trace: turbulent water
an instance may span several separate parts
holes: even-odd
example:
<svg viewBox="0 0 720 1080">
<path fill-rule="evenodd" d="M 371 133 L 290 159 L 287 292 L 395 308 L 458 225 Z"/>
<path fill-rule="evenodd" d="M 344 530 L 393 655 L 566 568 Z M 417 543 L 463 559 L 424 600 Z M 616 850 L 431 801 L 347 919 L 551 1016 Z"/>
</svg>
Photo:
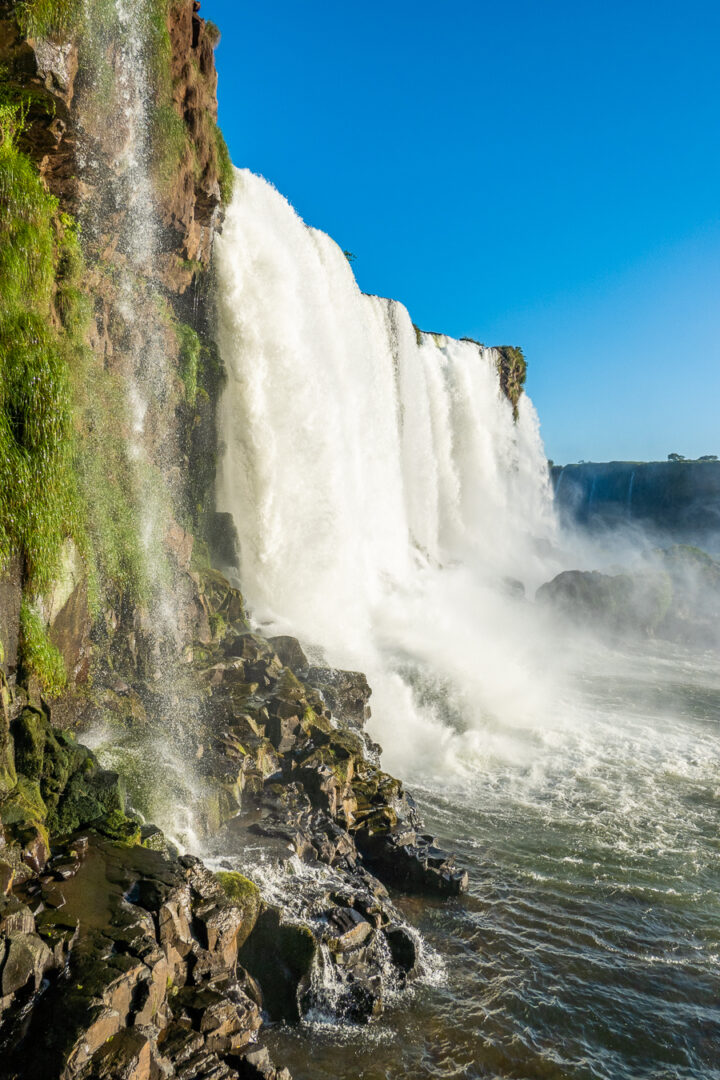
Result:
<svg viewBox="0 0 720 1080">
<path fill-rule="evenodd" d="M 331 663 L 366 670 L 374 690 L 371 732 L 385 746 L 384 765 L 413 781 L 428 821 L 471 868 L 471 897 L 444 906 L 405 902 L 405 910 L 443 961 L 441 971 L 398 1002 L 372 1037 L 329 1025 L 277 1036 L 296 1077 L 396 1077 L 659 1078 L 720 1076 L 717 960 L 720 949 L 718 845 L 720 679 L 715 658 L 612 649 L 569 632 L 531 602 L 535 587 L 569 563 L 555 524 L 544 453 L 532 404 L 523 397 L 517 425 L 499 388 L 494 350 L 416 331 L 402 305 L 360 293 L 345 256 L 327 235 L 308 228 L 270 184 L 243 170 L 217 249 L 220 347 L 229 376 L 221 407 L 220 508 L 232 512 L 239 532 L 242 585 L 255 619 L 263 626 L 292 632 Z"/>
</svg>

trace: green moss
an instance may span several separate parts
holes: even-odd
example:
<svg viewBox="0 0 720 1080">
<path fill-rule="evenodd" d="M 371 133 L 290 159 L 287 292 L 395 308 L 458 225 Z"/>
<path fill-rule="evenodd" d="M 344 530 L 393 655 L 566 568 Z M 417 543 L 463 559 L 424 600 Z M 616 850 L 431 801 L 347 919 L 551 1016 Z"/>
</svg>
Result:
<svg viewBox="0 0 720 1080">
<path fill-rule="evenodd" d="M 63 660 L 59 651 L 49 640 L 45 624 L 41 617 L 24 600 L 20 614 L 20 632 L 19 653 L 21 670 L 24 677 L 34 675 L 40 683 L 46 696 L 51 697 L 58 695 L 66 687 L 67 677 Z"/>
<path fill-rule="evenodd" d="M 176 180 L 184 161 L 194 155 L 187 126 L 173 105 L 169 103 L 156 106 L 151 112 L 151 125 L 152 169 L 155 186 L 161 194 L 168 191 Z"/>
<path fill-rule="evenodd" d="M 35 824 L 44 824 L 47 816 L 47 808 L 43 800 L 38 782 L 25 777 L 19 776 L 17 785 L 0 807 L 0 820 L 4 826 L 22 828 Z"/>
<path fill-rule="evenodd" d="M 526 377 L 527 365 L 522 349 L 518 347 L 506 346 L 497 346 L 496 350 L 498 355 L 497 366 L 501 389 L 512 405 L 514 420 L 518 420 L 518 403 L 524 388 Z"/>
<path fill-rule="evenodd" d="M 141 844 L 141 825 L 137 820 L 127 817 L 122 811 L 113 810 L 103 818 L 98 828 L 107 837 L 117 842 L 133 846 Z"/>
<path fill-rule="evenodd" d="M 83 24 L 83 0 L 26 0 L 16 5 L 16 18 L 23 33 L 30 37 L 66 38 L 78 31 Z"/>
<path fill-rule="evenodd" d="M 133 465 L 129 458 L 125 434 L 129 425 L 126 390 L 120 375 L 108 371 L 95 362 L 90 361 L 76 387 L 75 403 L 82 436 L 76 463 L 78 485 L 82 500 L 90 584 L 89 597 L 92 609 L 97 610 L 102 598 L 116 601 L 122 596 L 138 600 L 147 594 L 145 563 L 140 536 L 140 515 Z"/>
<path fill-rule="evenodd" d="M 215 875 L 227 898 L 241 911 L 243 921 L 238 938 L 238 947 L 242 946 L 252 931 L 256 923 L 262 904 L 260 892 L 256 884 L 234 870 L 230 872 L 222 871 Z"/>
<path fill-rule="evenodd" d="M 212 121 L 212 128 L 216 151 L 218 174 L 222 201 L 225 206 L 231 202 L 234 186 L 234 172 L 228 148 L 221 130 L 215 121 Z"/>
<path fill-rule="evenodd" d="M 176 332 L 180 348 L 180 375 L 184 385 L 186 399 L 189 405 L 195 405 L 198 386 L 198 366 L 202 348 L 199 336 L 192 327 L 184 323 L 177 323 Z"/>
<path fill-rule="evenodd" d="M 221 33 L 216 24 L 209 20 L 206 20 L 205 25 L 205 36 L 213 49 L 217 47 L 221 38 Z"/>
<path fill-rule="evenodd" d="M 43 715 L 33 709 L 27 708 L 13 725 L 13 736 L 15 752 L 15 761 L 16 771 L 31 779 L 40 781 L 43 775 L 45 759 L 45 751 L 48 729 L 47 721 Z"/>
<path fill-rule="evenodd" d="M 32 162 L 16 148 L 23 122 L 22 107 L 0 104 L 0 567 L 14 551 L 22 553 L 31 587 L 39 593 L 49 586 L 57 567 L 63 539 L 78 532 L 77 495 L 73 470 L 72 414 L 68 364 L 78 346 L 79 300 L 71 279 L 78 241 L 68 217 L 59 211 L 57 200 L 46 192 Z"/>
</svg>

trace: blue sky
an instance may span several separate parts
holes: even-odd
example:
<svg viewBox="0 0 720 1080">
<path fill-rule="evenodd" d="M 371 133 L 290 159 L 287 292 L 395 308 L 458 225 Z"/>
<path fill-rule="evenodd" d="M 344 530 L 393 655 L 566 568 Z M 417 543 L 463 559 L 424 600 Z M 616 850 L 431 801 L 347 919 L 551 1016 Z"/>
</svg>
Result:
<svg viewBox="0 0 720 1080">
<path fill-rule="evenodd" d="M 270 179 L 309 224 L 323 229 L 356 255 L 355 273 L 363 290 L 401 299 L 420 327 L 495 343 L 523 345 L 530 367 L 528 389 L 538 408 L 548 455 L 557 461 L 664 458 L 671 450 L 690 456 L 720 452 L 720 4 L 690 0 L 455 2 L 275 0 L 272 4 L 204 0 L 201 12 L 223 31 L 218 51 L 220 119 L 234 162 Z"/>
</svg>

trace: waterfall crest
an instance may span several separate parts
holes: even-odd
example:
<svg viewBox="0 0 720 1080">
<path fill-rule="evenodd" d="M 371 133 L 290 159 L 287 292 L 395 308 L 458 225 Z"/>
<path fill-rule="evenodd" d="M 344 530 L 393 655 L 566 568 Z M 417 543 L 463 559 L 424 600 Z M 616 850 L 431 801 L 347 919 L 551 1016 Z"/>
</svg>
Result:
<svg viewBox="0 0 720 1080">
<path fill-rule="evenodd" d="M 470 629 L 473 617 L 496 619 L 503 577 L 521 578 L 531 589 L 546 576 L 537 541 L 553 539 L 555 524 L 546 462 L 533 405 L 522 397 L 517 425 L 498 382 L 496 351 L 471 341 L 418 332 L 402 304 L 361 293 L 344 253 L 325 233 L 307 227 L 273 186 L 246 170 L 238 171 L 235 196 L 215 251 L 219 284 L 218 339 L 228 378 L 220 408 L 221 450 L 217 494 L 219 510 L 232 512 L 239 533 L 242 587 L 257 622 L 297 634 L 309 647 L 319 646 L 334 665 L 364 667 L 373 677 L 377 710 L 427 717 L 417 685 L 417 667 L 434 667 L 433 677 L 457 683 L 455 668 L 466 647 L 452 660 L 437 655 L 443 639 L 468 636 L 491 664 L 499 646 L 488 643 L 486 630 Z M 457 592 L 473 594 L 467 627 L 449 613 L 457 607 Z M 481 691 L 486 702 L 494 681 L 491 677 Z M 385 743 L 390 735 L 384 723 L 378 731 Z"/>
</svg>

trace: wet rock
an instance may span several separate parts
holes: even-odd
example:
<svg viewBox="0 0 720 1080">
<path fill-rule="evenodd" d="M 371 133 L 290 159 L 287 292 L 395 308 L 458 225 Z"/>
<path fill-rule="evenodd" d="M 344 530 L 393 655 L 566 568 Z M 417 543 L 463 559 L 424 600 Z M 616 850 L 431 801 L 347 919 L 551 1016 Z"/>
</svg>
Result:
<svg viewBox="0 0 720 1080">
<path fill-rule="evenodd" d="M 12 895 L 0 898 L 0 933 L 9 937 L 14 934 L 29 934 L 35 931 L 35 920 L 28 906 L 17 897 Z"/>
<path fill-rule="evenodd" d="M 269 643 L 272 647 L 284 666 L 289 667 L 295 672 L 309 667 L 309 662 L 298 640 L 292 636 L 283 635 L 268 638 Z"/>
<path fill-rule="evenodd" d="M 372 932 L 372 927 L 362 916 L 359 912 L 352 908 L 337 908 L 330 913 L 328 920 L 333 936 L 330 940 L 331 948 L 336 951 L 345 951 L 356 948 L 363 943 Z"/>
<path fill-rule="evenodd" d="M 313 666 L 308 669 L 306 677 L 308 684 L 320 690 L 333 715 L 360 729 L 371 715 L 371 710 L 368 703 L 372 692 L 366 677 L 363 673 Z"/>
<path fill-rule="evenodd" d="M 398 888 L 414 893 L 456 896 L 466 891 L 469 885 L 467 872 L 456 868 L 453 857 L 431 843 L 423 841 L 406 843 L 402 831 L 384 831 L 376 832 L 371 828 L 363 828 L 356 833 L 358 846 L 369 866 L 384 880 Z"/>
<path fill-rule="evenodd" d="M 418 959 L 417 945 L 412 936 L 406 928 L 400 925 L 393 925 L 386 927 L 383 931 L 389 947 L 393 962 L 401 971 L 408 975 L 415 970 Z"/>
<path fill-rule="evenodd" d="M 291 1075 L 286 1068 L 276 1069 L 272 1062 L 267 1047 L 258 1047 L 247 1052 L 242 1058 L 233 1060 L 233 1064 L 240 1080 L 292 1080 Z"/>
<path fill-rule="evenodd" d="M 27 1078 L 59 1076 L 64 1061 L 68 1077 L 169 1076 L 176 1065 L 168 1055 L 180 1032 L 168 1033 L 174 1015 L 184 1017 L 198 1038 L 183 1044 L 187 1057 L 177 1075 L 234 1075 L 222 1058 L 225 1053 L 239 1053 L 253 1041 L 260 1024 L 259 1003 L 242 988 L 254 989 L 252 978 L 242 984 L 235 978 L 238 944 L 251 932 L 259 900 L 253 887 L 234 873 L 226 888 L 195 858 L 174 859 L 139 846 L 127 848 L 90 833 L 79 857 L 71 846 L 52 860 L 40 893 L 48 901 L 54 889 L 63 888 L 63 905 L 46 904 L 36 919 L 13 897 L 4 901 L 4 929 L 9 944 L 0 975 L 3 997 L 36 989 L 46 972 L 51 972 L 49 985 L 29 1016 L 27 1032 L 19 1031 L 8 1061 L 22 1061 Z M 126 1036 L 128 1029 L 143 1037 Z"/>
<path fill-rule="evenodd" d="M 13 995 L 27 987 L 35 991 L 39 989 L 45 972 L 52 963 L 53 958 L 50 950 L 37 934 L 16 932 L 8 935 L 6 956 L 4 960 L 0 982 L 3 996 Z"/>
<path fill-rule="evenodd" d="M 254 930 L 239 953 L 239 961 L 262 986 L 265 1007 L 273 1020 L 297 1021 L 301 1014 L 300 1000 L 309 987 L 311 968 L 317 944 L 310 929 L 306 926 L 289 921 L 278 908 L 268 907 L 259 916 Z"/>
</svg>

